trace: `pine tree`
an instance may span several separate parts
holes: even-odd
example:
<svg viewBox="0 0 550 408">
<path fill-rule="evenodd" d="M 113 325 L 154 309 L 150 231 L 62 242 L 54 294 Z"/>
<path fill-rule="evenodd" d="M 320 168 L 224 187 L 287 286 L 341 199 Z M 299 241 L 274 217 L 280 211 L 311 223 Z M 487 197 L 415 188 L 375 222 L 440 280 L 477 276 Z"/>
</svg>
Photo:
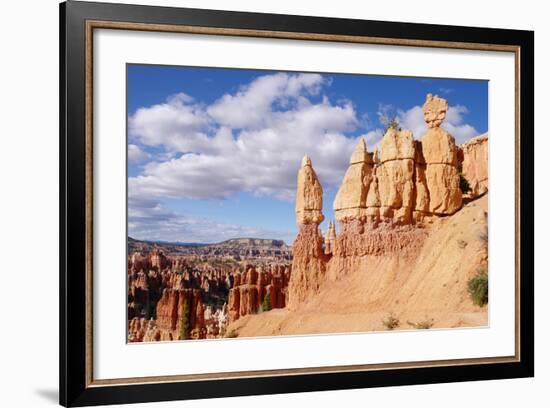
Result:
<svg viewBox="0 0 550 408">
<path fill-rule="evenodd" d="M 267 293 L 264 298 L 261 307 L 263 312 L 265 312 L 271 310 L 272 308 L 271 302 L 270 295 L 271 294 Z"/>
<path fill-rule="evenodd" d="M 188 302 L 187 300 L 183 300 L 181 310 L 180 332 L 179 336 L 179 340 L 185 340 L 190 338 L 190 334 L 189 311 Z"/>
<path fill-rule="evenodd" d="M 471 191 L 471 187 L 468 181 L 464 176 L 465 175 L 461 174 L 459 175 L 460 179 L 460 188 L 462 193 L 465 194 Z"/>
</svg>

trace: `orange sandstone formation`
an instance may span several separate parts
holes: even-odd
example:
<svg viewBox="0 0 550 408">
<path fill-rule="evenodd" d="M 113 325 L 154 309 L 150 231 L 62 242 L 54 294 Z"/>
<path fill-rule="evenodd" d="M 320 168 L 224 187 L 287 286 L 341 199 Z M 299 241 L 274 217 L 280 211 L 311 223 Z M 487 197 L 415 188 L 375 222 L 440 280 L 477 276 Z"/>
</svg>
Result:
<svg viewBox="0 0 550 408">
<path fill-rule="evenodd" d="M 178 340 L 180 334 L 184 311 L 186 310 L 188 314 L 187 318 L 189 326 L 190 334 L 192 338 L 206 338 L 206 330 L 203 317 L 204 310 L 199 289 L 164 289 L 162 296 L 157 305 L 156 312 L 156 323 L 161 333 L 161 340 Z M 188 304 L 184 309 L 184 302 Z"/>
<path fill-rule="evenodd" d="M 445 119 L 448 108 L 448 103 L 445 99 L 441 98 L 436 95 L 428 94 L 425 103 L 423 107 L 424 118 L 427 125 L 429 129 L 439 127 Z"/>
<path fill-rule="evenodd" d="M 333 204 L 337 221 L 341 222 L 347 219 L 358 218 L 363 218 L 366 216 L 367 196 L 372 179 L 373 171 L 373 163 L 372 158 L 368 155 L 364 139 L 360 138 L 357 146 L 350 159 L 350 165 L 346 172 L 340 188 L 337 193 Z"/>
<path fill-rule="evenodd" d="M 318 225 L 325 219 L 322 213 L 323 199 L 323 190 L 316 174 L 312 166 L 311 160 L 308 156 L 304 156 L 297 178 L 296 211 L 296 218 L 299 225 L 309 224 L 312 223 Z"/>
<path fill-rule="evenodd" d="M 383 220 L 388 221 L 394 224 L 403 225 L 410 224 L 414 202 L 414 163 L 415 153 L 413 136 L 411 132 L 407 130 L 400 130 L 390 127 L 380 142 L 380 163 L 376 169 L 376 173 L 380 203 L 380 215 Z"/>
<path fill-rule="evenodd" d="M 298 177 L 298 186 L 296 212 L 299 231 L 294 247 L 293 277 L 289 285 L 290 301 L 292 307 L 315 292 L 326 276 L 330 280 L 339 280 L 351 269 L 365 267 L 361 264 L 365 256 L 413 253 L 421 248 L 428 233 L 423 223 L 433 217 L 453 214 L 462 207 L 462 195 L 459 184 L 459 151 L 452 136 L 440 127 L 445 118 L 448 107 L 447 100 L 428 94 L 423 109 L 428 129 L 421 141 L 415 141 L 411 131 L 392 127 L 387 130 L 374 154 L 370 154 L 363 138 L 359 140 L 333 204 L 339 231 L 337 237 L 333 225 L 329 224 L 325 244 L 324 258 L 320 251 L 320 242 L 317 238 L 317 224 L 322 221 L 322 189 L 307 157 L 303 161 Z M 465 151 L 470 157 L 465 160 L 468 173 L 474 179 L 486 180 L 481 169 L 487 162 L 480 157 L 484 152 L 469 145 Z M 484 183 L 472 181 L 476 186 Z M 471 162 L 476 161 L 479 170 Z"/>
<path fill-rule="evenodd" d="M 279 265 L 271 265 L 270 269 L 249 267 L 245 274 L 236 274 L 234 279 L 233 288 L 229 289 L 228 306 L 228 312 L 229 322 L 232 322 L 246 315 L 259 313 L 261 305 L 266 295 L 269 294 L 272 309 L 284 308 L 286 304 L 286 296 L 287 285 L 290 275 L 290 267 Z"/>
<path fill-rule="evenodd" d="M 336 237 L 336 233 L 334 223 L 331 221 L 329 224 L 325 237 L 325 242 L 324 240 L 325 248 L 325 254 L 330 255 L 334 253 Z"/>
<path fill-rule="evenodd" d="M 296 219 L 299 230 L 293 246 L 293 254 L 292 273 L 290 277 L 288 307 L 292 309 L 309 296 L 317 292 L 325 274 L 326 256 L 323 249 L 323 239 L 320 233 L 319 224 L 325 219 L 322 213 L 323 199 L 323 191 L 309 157 L 304 156 L 297 178 L 296 211 Z"/>
<path fill-rule="evenodd" d="M 429 93 L 423 108 L 425 119 L 429 130 L 423 135 L 421 143 L 423 156 L 426 163 L 426 184 L 430 195 L 429 204 L 429 212 L 438 215 L 451 215 L 460 209 L 462 205 L 462 193 L 460 189 L 457 149 L 454 138 L 446 131 L 439 127 L 445 118 L 448 106 L 447 101 Z"/>
<path fill-rule="evenodd" d="M 488 137 L 486 133 L 470 140 L 461 146 L 463 158 L 462 165 L 462 173 L 469 183 L 471 190 L 470 195 L 473 197 L 477 197 L 487 192 L 488 188 Z"/>
<path fill-rule="evenodd" d="M 483 194 L 487 188 L 487 138 L 483 136 L 472 140 L 459 149 L 453 137 L 441 127 L 449 106 L 445 99 L 428 94 L 423 108 L 424 116 L 428 129 L 420 141 L 414 139 L 411 131 L 390 126 L 374 153 L 369 153 L 364 140 L 360 138 L 333 203 L 338 230 L 330 222 L 324 240 L 320 236 L 319 225 L 322 221 L 322 189 L 308 156 L 304 158 L 297 178 L 296 216 L 298 232 L 293 248 L 292 273 L 288 288 L 289 297 L 287 310 L 259 316 L 249 316 L 231 326 L 242 335 L 267 335 L 372 330 L 381 328 L 383 319 L 396 309 L 405 318 L 423 319 L 427 313 L 438 318 L 438 327 L 448 327 L 486 324 L 488 311 L 475 305 L 468 298 L 466 282 L 486 260 L 486 244 L 477 238 L 486 223 L 486 198 L 469 204 L 464 212 L 457 213 L 463 205 L 459 174 L 460 167 L 472 187 L 472 196 Z M 481 208 L 482 216 L 473 214 Z M 473 219 L 480 225 L 469 225 Z"/>
</svg>

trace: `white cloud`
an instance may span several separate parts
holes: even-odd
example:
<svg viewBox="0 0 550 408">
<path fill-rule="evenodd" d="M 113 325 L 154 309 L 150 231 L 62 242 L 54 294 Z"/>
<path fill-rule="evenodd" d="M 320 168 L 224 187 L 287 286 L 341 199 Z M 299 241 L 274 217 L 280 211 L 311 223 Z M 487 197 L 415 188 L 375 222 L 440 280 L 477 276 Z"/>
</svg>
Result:
<svg viewBox="0 0 550 408">
<path fill-rule="evenodd" d="M 320 88 L 324 81 L 322 76 L 318 74 L 305 74 L 291 75 L 283 73 L 279 73 L 271 75 L 265 75 L 256 79 L 233 95 L 229 94 L 224 95 L 208 108 L 209 115 L 222 125 L 234 128 L 252 128 L 257 129 L 263 127 L 270 126 L 273 104 L 277 102 L 281 106 L 288 106 L 294 98 L 295 101 L 302 93 L 314 95 L 319 93 Z"/>
<path fill-rule="evenodd" d="M 260 77 L 233 95 L 225 95 L 209 107 L 201 107 L 185 94 L 169 100 L 163 104 L 140 109 L 131 119 L 133 133 L 145 146 L 161 144 L 167 149 L 177 153 L 168 159 L 147 163 L 141 175 L 129 179 L 129 189 L 143 196 L 185 198 L 226 198 L 237 192 L 244 191 L 259 195 L 267 195 L 286 200 L 294 200 L 296 173 L 304 154 L 310 155 L 324 187 L 335 186 L 341 181 L 356 140 L 345 137 L 343 133 L 355 130 L 359 122 L 353 105 L 347 100 L 333 105 L 325 96 L 317 103 L 312 103 L 307 97 L 319 94 L 321 85 L 327 85 L 328 81 L 315 74 L 275 74 Z"/>
<path fill-rule="evenodd" d="M 128 179 L 129 207 L 129 234 L 135 238 L 141 238 L 193 242 L 209 242 L 242 236 L 269 237 L 290 240 L 294 234 L 219 223 L 206 219 L 189 217 L 167 209 L 159 203 L 162 198 L 191 199 L 228 198 L 237 193 L 243 192 L 290 201 L 294 200 L 297 172 L 303 155 L 309 155 L 325 190 L 337 188 L 348 166 L 350 156 L 358 139 L 345 136 L 369 126 L 370 130 L 363 135 L 371 152 L 383 137 L 381 128 L 374 128 L 365 115 L 359 117 L 352 102 L 345 100 L 331 101 L 322 93 L 324 88 L 330 85 L 330 80 L 317 74 L 289 74 L 279 73 L 259 77 L 234 93 L 224 95 L 209 106 L 199 103 L 185 93 L 174 95 L 162 103 L 138 109 L 129 119 L 129 135 L 128 158 L 133 163 L 145 163 L 139 175 Z M 419 140 L 426 130 L 421 106 L 416 106 L 404 111 L 391 105 L 380 105 L 377 118 L 396 117 L 401 127 L 412 130 L 415 137 Z M 450 106 L 444 126 L 460 143 L 478 134 L 475 128 L 464 122 L 465 106 Z"/>
<path fill-rule="evenodd" d="M 128 216 L 128 235 L 135 239 L 158 240 L 174 242 L 214 243 L 233 238 L 247 237 L 281 239 L 290 244 L 295 235 L 295 231 L 277 231 L 219 222 L 206 218 L 190 217 L 168 209 L 155 200 L 130 198 Z"/>
<path fill-rule="evenodd" d="M 457 144 L 461 144 L 475 136 L 479 135 L 479 132 L 472 126 L 470 124 L 464 123 L 464 114 L 468 114 L 468 110 L 465 106 L 458 105 L 450 107 L 447 113 L 446 119 L 441 126 L 446 129 L 449 133 L 455 137 Z"/>
<path fill-rule="evenodd" d="M 461 144 L 473 137 L 478 135 L 479 133 L 474 127 L 464 122 L 464 115 L 468 113 L 468 109 L 461 105 L 455 105 L 449 107 L 445 120 L 442 125 L 455 139 L 457 144 Z M 421 106 L 415 106 L 407 111 L 397 110 L 397 121 L 401 127 L 412 131 L 415 138 L 420 139 L 427 130 Z"/>
<path fill-rule="evenodd" d="M 140 149 L 140 147 L 134 144 L 129 144 L 128 147 L 128 159 L 130 163 L 135 163 L 135 164 L 144 162 L 150 159 L 151 155 L 148 153 Z"/>
<path fill-rule="evenodd" d="M 378 129 L 372 130 L 360 136 L 364 138 L 365 142 L 366 142 L 367 148 L 370 151 L 374 151 L 375 147 L 378 146 L 378 145 L 381 140 L 383 136 L 383 130 L 379 128 Z"/>
<path fill-rule="evenodd" d="M 194 103 L 192 98 L 184 93 L 180 93 L 171 97 L 164 103 L 138 109 L 129 119 L 129 138 L 148 146 L 161 146 L 167 150 L 171 150 L 183 152 L 193 151 L 199 146 L 207 145 L 208 139 L 206 132 L 209 126 L 209 119 L 202 106 Z"/>
</svg>

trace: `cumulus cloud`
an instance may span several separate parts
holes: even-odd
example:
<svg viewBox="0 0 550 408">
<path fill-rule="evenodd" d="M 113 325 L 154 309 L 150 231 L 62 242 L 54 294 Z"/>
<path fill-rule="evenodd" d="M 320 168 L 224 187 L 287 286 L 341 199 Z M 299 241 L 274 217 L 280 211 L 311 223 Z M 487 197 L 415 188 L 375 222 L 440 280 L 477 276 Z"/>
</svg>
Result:
<svg viewBox="0 0 550 408">
<path fill-rule="evenodd" d="M 140 149 L 140 147 L 134 144 L 129 144 L 128 147 L 128 159 L 130 163 L 132 163 L 136 164 L 144 162 L 150 159 L 151 155 L 148 153 Z"/>
<path fill-rule="evenodd" d="M 200 106 L 183 93 L 161 104 L 139 109 L 130 119 L 131 134 L 143 144 L 152 146 L 161 145 L 176 154 L 166 160 L 158 160 L 148 163 L 140 175 L 129 179 L 129 189 L 144 196 L 203 199 L 208 198 L 226 198 L 240 191 L 261 195 L 267 195 L 286 200 L 293 200 L 297 170 L 303 155 L 309 154 L 324 186 L 336 186 L 341 180 L 357 139 L 345 137 L 346 132 L 355 130 L 359 124 L 353 103 L 345 100 L 335 104 L 320 95 L 322 86 L 327 86 L 330 82 L 318 74 L 276 74 L 261 76 L 234 94 L 226 94 L 208 107 Z M 319 95 L 315 104 L 310 99 L 311 95 Z"/>
<path fill-rule="evenodd" d="M 242 88 L 234 95 L 228 94 L 224 95 L 208 108 L 209 115 L 222 125 L 234 128 L 250 128 L 257 129 L 271 125 L 273 103 L 276 103 L 282 107 L 288 107 L 291 103 L 296 102 L 303 93 L 313 95 L 318 94 L 324 81 L 322 76 L 318 74 L 306 74 L 290 75 L 283 72 L 271 75 L 263 75 Z"/>
<path fill-rule="evenodd" d="M 190 217 L 168 209 L 159 202 L 155 200 L 132 197 L 129 201 L 128 216 L 128 235 L 136 239 L 182 242 L 213 243 L 233 238 L 246 237 L 281 239 L 291 244 L 295 231 L 277 231 L 226 223 L 217 222 L 207 218 Z"/>
<path fill-rule="evenodd" d="M 358 114 L 353 103 L 345 99 L 331 101 L 324 91 L 331 83 L 330 78 L 315 74 L 296 74 L 279 73 L 260 76 L 234 92 L 223 95 L 208 106 L 183 93 L 173 95 L 161 103 L 140 108 L 128 118 L 129 132 L 128 158 L 131 163 L 142 165 L 140 174 L 128 180 L 129 234 L 136 238 L 182 241 L 209 242 L 242 236 L 281 238 L 290 242 L 293 234 L 214 222 L 208 219 L 190 217 L 167 209 L 162 203 L 164 198 L 189 199 L 227 199 L 242 192 L 289 201 L 294 201 L 297 171 L 303 156 L 308 153 L 325 190 L 337 188 L 348 166 L 349 159 L 359 137 L 364 137 L 370 152 L 381 141 L 385 119 L 395 117 L 401 127 L 412 130 L 415 137 L 420 138 L 426 130 L 421 107 L 417 105 L 405 111 L 392 105 L 380 105 L 377 114 L 380 125 L 374 125 L 366 113 Z M 461 143 L 479 133 L 463 120 L 468 111 L 464 106 L 457 105 L 449 108 L 444 126 Z"/>
<path fill-rule="evenodd" d="M 208 138 L 206 132 L 209 126 L 209 119 L 201 105 L 194 103 L 193 98 L 183 93 L 168 97 L 165 103 L 158 104 L 148 107 L 139 108 L 128 120 L 130 139 L 147 146 L 160 146 L 167 150 L 180 151 L 180 152 L 193 151 L 198 147 L 208 145 Z"/>
<path fill-rule="evenodd" d="M 442 125 L 455 139 L 457 144 L 461 144 L 473 137 L 478 135 L 479 133 L 474 127 L 464 122 L 464 115 L 468 113 L 468 109 L 464 106 L 460 105 L 455 105 L 449 107 L 445 120 Z M 415 106 L 407 110 L 403 110 L 397 109 L 397 121 L 401 127 L 412 131 L 415 138 L 420 139 L 427 129 L 424 118 L 421 106 Z"/>
</svg>

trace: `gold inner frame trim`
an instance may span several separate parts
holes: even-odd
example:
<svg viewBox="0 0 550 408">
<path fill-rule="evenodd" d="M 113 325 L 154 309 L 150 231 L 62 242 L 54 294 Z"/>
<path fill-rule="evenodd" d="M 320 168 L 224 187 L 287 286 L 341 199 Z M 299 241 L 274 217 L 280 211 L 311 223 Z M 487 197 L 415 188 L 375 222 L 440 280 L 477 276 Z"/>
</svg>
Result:
<svg viewBox="0 0 550 408">
<path fill-rule="evenodd" d="M 86 332 L 85 381 L 86 387 L 193 381 L 221 380 L 257 377 L 366 371 L 428 367 L 455 366 L 477 364 L 511 363 L 520 361 L 520 177 L 520 164 L 519 160 L 520 140 L 520 46 L 511 45 L 388 38 L 378 37 L 323 34 L 260 30 L 172 25 L 93 20 L 87 20 L 85 30 L 86 59 L 85 64 L 85 108 L 86 198 L 86 243 L 85 279 L 86 291 Z M 179 33 L 226 36 L 337 42 L 344 43 L 351 43 L 455 49 L 502 52 L 513 52 L 515 59 L 515 240 L 516 245 L 515 262 L 515 354 L 510 356 L 386 363 L 312 367 L 285 369 L 244 371 L 144 377 L 134 377 L 107 379 L 93 379 L 93 372 L 93 33 L 93 29 L 113 29 L 138 31 Z"/>
</svg>

